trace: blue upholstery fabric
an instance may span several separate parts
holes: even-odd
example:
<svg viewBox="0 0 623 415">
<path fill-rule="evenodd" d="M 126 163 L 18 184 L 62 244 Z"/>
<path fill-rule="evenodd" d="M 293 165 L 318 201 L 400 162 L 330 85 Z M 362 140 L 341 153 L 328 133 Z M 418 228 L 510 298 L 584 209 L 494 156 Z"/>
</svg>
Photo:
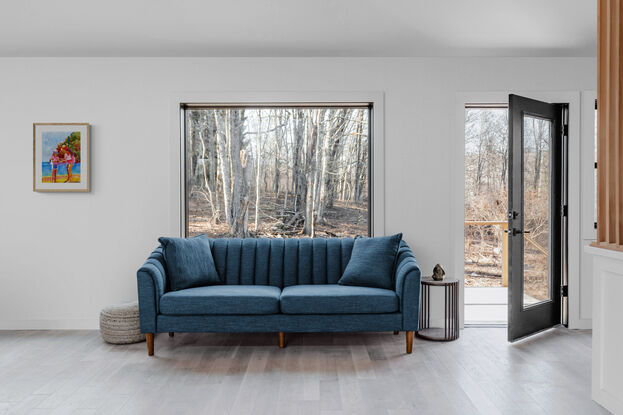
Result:
<svg viewBox="0 0 623 415">
<path fill-rule="evenodd" d="M 156 317 L 159 312 L 159 300 L 167 288 L 167 284 L 162 247 L 157 247 L 150 255 L 146 262 L 137 272 L 137 282 L 139 306 L 140 324 L 142 332 L 156 332 Z"/>
<path fill-rule="evenodd" d="M 379 313 L 374 311 L 361 314 L 362 310 L 369 310 L 370 305 L 360 305 L 348 314 L 283 314 L 278 301 L 284 288 L 306 284 L 317 288 L 337 283 L 350 261 L 354 240 L 350 238 L 337 238 L 317 239 L 208 239 L 217 272 L 224 285 L 172 292 L 170 278 L 167 272 L 162 246 L 153 251 L 145 263 L 137 272 L 137 276 L 141 331 L 151 333 L 172 331 L 257 332 L 281 331 L 290 332 L 417 330 L 419 317 L 420 281 L 421 273 L 413 254 L 405 242 L 401 242 L 392 279 L 395 305 L 394 311 Z M 234 289 L 241 293 L 249 293 L 249 288 L 270 289 L 270 294 L 263 295 L 243 306 L 247 301 L 233 295 L 212 296 L 217 290 Z M 169 315 L 164 312 L 172 312 L 195 313 L 191 315 Z M 200 314 L 217 308 L 220 315 Z M 259 311 L 273 314 L 243 314 Z M 336 304 L 333 312 L 339 312 Z M 369 301 L 377 302 L 376 296 Z M 363 288 L 344 286 L 340 288 Z M 187 296 L 185 291 L 195 293 Z M 211 290 L 209 296 L 202 295 Z M 175 295 L 185 296 L 176 299 Z M 346 301 L 341 297 L 339 302 Z"/>
<path fill-rule="evenodd" d="M 302 285 L 285 287 L 281 294 L 280 301 L 281 312 L 287 314 L 357 314 L 380 313 L 390 313 L 399 311 L 398 298 L 394 290 L 366 287 L 344 286 L 334 284 Z"/>
<path fill-rule="evenodd" d="M 405 241 L 401 241 L 396 267 L 396 274 L 395 278 L 396 284 L 395 290 L 400 299 L 400 311 L 403 316 L 403 330 L 408 330 L 419 331 L 419 318 L 421 275 L 421 271 L 416 261 L 413 253 Z"/>
<path fill-rule="evenodd" d="M 394 286 L 393 275 L 394 268 L 398 251 L 402 237 L 402 233 L 390 236 L 369 238 L 367 237 L 355 239 L 354 245 L 352 251 L 352 255 L 344 272 L 338 283 L 342 285 L 375 287 L 387 289 L 393 289 Z"/>
<path fill-rule="evenodd" d="M 282 291 L 276 287 L 261 285 L 219 285 L 213 286 L 199 287 L 169 292 L 163 295 L 160 302 L 160 310 L 162 314 L 173 315 L 200 315 L 211 314 L 215 315 L 248 314 L 270 314 L 279 313 L 279 298 Z"/>
<path fill-rule="evenodd" d="M 281 288 L 293 285 L 310 284 L 336 284 L 342 275 L 350 259 L 355 239 L 349 238 L 330 238 L 272 239 L 262 238 L 254 239 L 220 238 L 210 240 L 212 254 L 217 272 L 224 284 L 233 285 L 270 285 Z"/>
<path fill-rule="evenodd" d="M 204 235 L 200 235 L 192 238 L 174 238 L 162 237 L 158 240 L 162 244 L 167 271 L 170 281 L 171 290 L 175 291 L 193 287 L 209 285 L 220 284 L 221 282 L 215 266 L 208 238 Z"/>
<path fill-rule="evenodd" d="M 281 331 L 294 333 L 329 332 L 366 332 L 402 330 L 402 315 L 398 313 L 389 313 L 387 314 L 349 314 L 297 315 L 281 314 L 259 315 L 204 315 L 182 316 L 158 315 L 158 332 L 239 332 L 245 333 L 250 332 L 277 332 Z"/>
</svg>

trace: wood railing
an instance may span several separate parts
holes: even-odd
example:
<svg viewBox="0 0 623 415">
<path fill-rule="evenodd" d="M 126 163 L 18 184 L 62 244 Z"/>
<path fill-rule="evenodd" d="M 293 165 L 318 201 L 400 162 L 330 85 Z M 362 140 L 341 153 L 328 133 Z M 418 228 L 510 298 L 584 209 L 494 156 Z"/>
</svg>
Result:
<svg viewBox="0 0 623 415">
<path fill-rule="evenodd" d="M 508 222 L 504 221 L 465 221 L 465 226 L 499 226 L 504 231 L 503 240 L 503 286 L 507 288 L 508 284 Z M 547 249 L 543 247 L 529 235 L 526 233 L 523 235 L 525 240 L 547 257 L 549 256 Z"/>
<path fill-rule="evenodd" d="M 508 286 L 508 233 L 504 231 L 503 237 L 503 260 L 502 258 L 503 266 L 503 271 L 502 275 L 503 281 L 503 286 L 506 287 Z M 465 226 L 499 226 L 503 231 L 508 230 L 508 222 L 504 221 L 465 221 Z"/>
</svg>

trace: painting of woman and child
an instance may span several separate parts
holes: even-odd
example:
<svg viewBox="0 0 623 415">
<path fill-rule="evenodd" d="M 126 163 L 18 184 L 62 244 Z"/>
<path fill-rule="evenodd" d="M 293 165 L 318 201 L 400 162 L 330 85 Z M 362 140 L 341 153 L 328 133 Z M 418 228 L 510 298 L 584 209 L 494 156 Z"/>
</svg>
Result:
<svg viewBox="0 0 623 415">
<path fill-rule="evenodd" d="M 80 183 L 80 132 L 75 131 L 73 132 L 43 132 L 42 137 L 43 143 L 42 180 L 45 183 Z M 47 154 L 51 154 L 48 161 L 44 161 Z"/>
<path fill-rule="evenodd" d="M 88 177 L 83 167 L 88 163 L 84 156 L 88 143 L 88 124 L 35 124 L 34 137 L 35 174 L 34 191 L 88 191 Z"/>
</svg>

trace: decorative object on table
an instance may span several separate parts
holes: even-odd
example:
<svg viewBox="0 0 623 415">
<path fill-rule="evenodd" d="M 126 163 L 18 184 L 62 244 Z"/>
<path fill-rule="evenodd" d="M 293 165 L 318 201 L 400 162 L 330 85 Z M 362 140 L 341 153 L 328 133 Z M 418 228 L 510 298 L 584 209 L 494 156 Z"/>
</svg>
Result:
<svg viewBox="0 0 623 415">
<path fill-rule="evenodd" d="M 420 328 L 416 335 L 417 337 L 429 340 L 438 341 L 450 341 L 459 338 L 459 316 L 458 297 L 459 293 L 458 286 L 458 280 L 450 278 L 442 281 L 437 281 L 430 277 L 422 278 L 421 284 L 422 288 L 421 299 Z M 430 287 L 444 287 L 444 327 L 430 327 Z"/>
<path fill-rule="evenodd" d="M 441 265 L 442 264 L 436 264 L 434 268 L 433 269 L 432 279 L 436 281 L 441 281 L 443 280 L 445 275 L 445 271 Z"/>
<path fill-rule="evenodd" d="M 33 191 L 40 192 L 90 192 L 90 162 L 89 155 L 90 147 L 88 123 L 34 123 L 33 128 Z"/>
<path fill-rule="evenodd" d="M 145 340 L 145 334 L 141 333 L 140 328 L 139 311 L 138 302 L 132 302 L 110 306 L 103 309 L 100 314 L 100 333 L 103 340 L 109 343 L 116 344 L 128 344 L 141 342 Z"/>
</svg>

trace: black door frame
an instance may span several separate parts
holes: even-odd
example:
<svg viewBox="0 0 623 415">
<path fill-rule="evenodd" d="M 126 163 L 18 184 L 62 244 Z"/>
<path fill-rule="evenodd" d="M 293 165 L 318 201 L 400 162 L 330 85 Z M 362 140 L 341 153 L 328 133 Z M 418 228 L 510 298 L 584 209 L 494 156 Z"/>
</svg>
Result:
<svg viewBox="0 0 623 415">
<path fill-rule="evenodd" d="M 508 308 L 508 341 L 515 341 L 561 323 L 563 314 L 562 302 L 563 272 L 567 270 L 563 264 L 566 260 L 566 199 L 567 191 L 566 187 L 567 151 L 566 139 L 568 131 L 566 126 L 567 104 L 551 104 L 511 94 L 509 98 L 509 168 L 508 193 L 509 273 Z M 524 220 L 523 123 L 524 115 L 550 120 L 552 124 L 550 150 L 550 234 L 549 271 L 551 278 L 549 286 L 550 299 L 528 307 L 523 307 L 524 283 L 523 268 L 524 260 Z"/>
</svg>

